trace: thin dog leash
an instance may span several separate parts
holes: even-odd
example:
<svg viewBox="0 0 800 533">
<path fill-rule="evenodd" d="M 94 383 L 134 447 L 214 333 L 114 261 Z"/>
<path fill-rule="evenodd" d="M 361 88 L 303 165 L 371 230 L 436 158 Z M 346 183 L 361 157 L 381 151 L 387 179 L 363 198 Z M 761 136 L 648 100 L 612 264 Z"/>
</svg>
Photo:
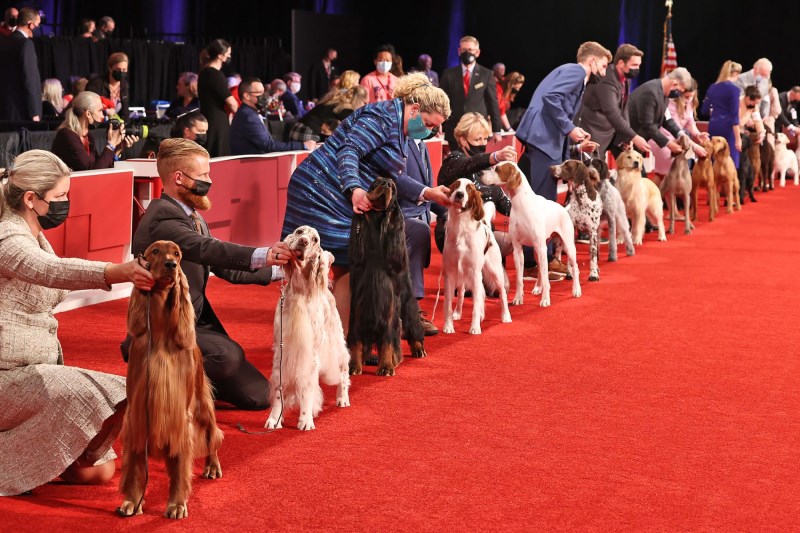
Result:
<svg viewBox="0 0 800 533">
<path fill-rule="evenodd" d="M 279 312 L 281 318 L 279 332 L 279 359 L 279 384 L 278 391 L 281 403 L 281 408 L 278 420 L 282 423 L 282 418 L 284 406 L 283 390 L 282 385 L 282 373 L 283 343 L 283 336 L 282 332 L 283 328 L 283 311 L 285 295 L 285 278 L 281 282 L 281 296 L 279 302 Z M 276 431 L 277 427 L 264 431 L 250 431 L 244 428 L 244 427 L 241 423 L 237 423 L 237 428 L 242 432 L 251 435 L 264 435 Z"/>
</svg>

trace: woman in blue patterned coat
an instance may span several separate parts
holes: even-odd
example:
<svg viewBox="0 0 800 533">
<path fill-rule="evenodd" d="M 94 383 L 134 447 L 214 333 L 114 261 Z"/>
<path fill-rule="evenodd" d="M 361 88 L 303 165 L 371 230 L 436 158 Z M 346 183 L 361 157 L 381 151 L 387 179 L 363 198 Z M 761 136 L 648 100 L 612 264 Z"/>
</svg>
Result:
<svg viewBox="0 0 800 533">
<path fill-rule="evenodd" d="M 391 100 L 367 105 L 355 111 L 337 127 L 332 136 L 297 167 L 289 182 L 286 211 L 282 232 L 283 238 L 301 225 L 310 225 L 319 231 L 322 248 L 333 253 L 335 260 L 333 271 L 336 282 L 334 290 L 343 323 L 348 324 L 345 308 L 349 308 L 349 277 L 345 275 L 349 264 L 347 250 L 353 213 L 361 213 L 371 208 L 365 193 L 376 177 L 398 178 L 405 170 L 407 155 L 405 149 L 407 137 L 425 139 L 450 116 L 449 98 L 442 90 L 432 85 L 424 73 L 414 73 L 401 77 Z M 449 191 L 444 187 L 438 187 L 427 195 L 427 199 L 447 204 Z"/>
</svg>

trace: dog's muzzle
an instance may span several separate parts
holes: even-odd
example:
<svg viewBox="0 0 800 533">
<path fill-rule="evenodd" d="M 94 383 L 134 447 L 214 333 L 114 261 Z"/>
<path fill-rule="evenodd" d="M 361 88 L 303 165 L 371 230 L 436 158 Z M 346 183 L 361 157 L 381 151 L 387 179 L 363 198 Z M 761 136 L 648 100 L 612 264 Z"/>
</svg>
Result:
<svg viewBox="0 0 800 533">
<path fill-rule="evenodd" d="M 165 268 L 170 271 L 174 271 L 177 267 L 177 262 L 175 261 L 167 261 L 163 264 Z"/>
</svg>

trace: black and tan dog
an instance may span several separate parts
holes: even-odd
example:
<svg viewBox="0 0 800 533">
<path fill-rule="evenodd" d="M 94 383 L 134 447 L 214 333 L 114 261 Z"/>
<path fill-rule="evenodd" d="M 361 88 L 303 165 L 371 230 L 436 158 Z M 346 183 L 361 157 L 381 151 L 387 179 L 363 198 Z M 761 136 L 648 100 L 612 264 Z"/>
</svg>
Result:
<svg viewBox="0 0 800 533">
<path fill-rule="evenodd" d="M 349 327 L 347 343 L 351 353 L 350 374 L 361 374 L 364 360 L 370 353 L 374 345 L 378 353 L 378 375 L 394 375 L 396 367 L 402 359 L 400 344 L 401 330 L 410 347 L 412 357 L 425 357 L 423 326 L 421 322 L 419 306 L 413 295 L 409 273 L 403 215 L 397 201 L 397 187 L 392 179 L 377 178 L 370 188 L 367 196 L 372 206 L 371 210 L 353 217 L 349 247 L 351 300 Z"/>
</svg>

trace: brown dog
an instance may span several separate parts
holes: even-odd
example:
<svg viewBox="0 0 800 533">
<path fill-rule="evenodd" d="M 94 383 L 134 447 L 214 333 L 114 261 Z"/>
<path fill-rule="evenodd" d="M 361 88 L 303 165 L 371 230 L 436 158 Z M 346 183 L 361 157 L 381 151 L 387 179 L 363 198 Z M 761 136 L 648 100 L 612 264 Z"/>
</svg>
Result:
<svg viewBox="0 0 800 533">
<path fill-rule="evenodd" d="M 724 137 L 718 136 L 714 136 L 711 140 L 713 150 L 714 160 L 713 166 L 715 183 L 718 188 L 720 196 L 725 195 L 727 208 L 727 213 L 733 213 L 734 205 L 737 210 L 741 210 L 741 205 L 739 199 L 739 182 L 736 168 L 730 154 L 730 148 L 728 142 Z"/>
<path fill-rule="evenodd" d="M 149 246 L 143 255 L 156 282 L 150 293 L 134 289 L 129 302 L 127 328 L 132 339 L 127 374 L 127 393 L 128 403 L 124 421 L 122 470 L 120 488 L 124 501 L 117 511 L 122 516 L 141 514 L 147 479 L 148 455 L 165 460 L 170 483 L 168 504 L 165 514 L 168 518 L 179 519 L 188 517 L 187 502 L 191 487 L 192 467 L 194 456 L 206 455 L 203 477 L 213 479 L 221 477 L 222 473 L 217 453 L 223 436 L 216 424 L 211 388 L 204 373 L 202 357 L 195 339 L 195 314 L 189 295 L 188 283 L 180 267 L 181 251 L 172 241 L 157 241 Z"/>
<path fill-rule="evenodd" d="M 692 179 L 687 160 L 695 157 L 691 141 L 687 135 L 680 135 L 677 140 L 683 151 L 675 155 L 670 168 L 660 185 L 660 190 L 664 199 L 668 200 L 670 224 L 668 232 L 674 235 L 677 206 L 677 199 L 680 195 L 683 200 L 685 209 L 684 226 L 684 233 L 689 235 L 694 227 L 690 220 Z"/>
<path fill-rule="evenodd" d="M 698 191 L 701 187 L 706 189 L 709 208 L 709 222 L 714 220 L 718 210 L 718 192 L 715 183 L 712 159 L 713 147 L 710 139 L 700 143 L 707 153 L 706 157 L 697 157 L 695 165 L 692 171 L 692 176 L 691 205 L 690 209 L 692 222 L 697 220 Z"/>
</svg>

